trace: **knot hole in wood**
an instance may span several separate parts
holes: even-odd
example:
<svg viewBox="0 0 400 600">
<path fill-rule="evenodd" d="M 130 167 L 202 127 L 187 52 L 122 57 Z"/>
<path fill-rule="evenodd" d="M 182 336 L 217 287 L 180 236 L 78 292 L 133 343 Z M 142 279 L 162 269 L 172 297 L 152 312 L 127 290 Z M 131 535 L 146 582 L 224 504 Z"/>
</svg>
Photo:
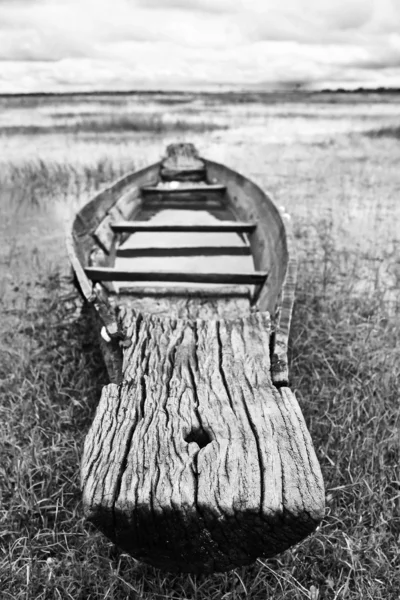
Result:
<svg viewBox="0 0 400 600">
<path fill-rule="evenodd" d="M 200 427 L 195 427 L 197 428 L 192 428 L 190 432 L 184 437 L 185 442 L 189 444 L 190 443 L 196 443 L 199 447 L 201 449 L 208 445 L 212 441 L 208 433 L 204 429 Z"/>
</svg>

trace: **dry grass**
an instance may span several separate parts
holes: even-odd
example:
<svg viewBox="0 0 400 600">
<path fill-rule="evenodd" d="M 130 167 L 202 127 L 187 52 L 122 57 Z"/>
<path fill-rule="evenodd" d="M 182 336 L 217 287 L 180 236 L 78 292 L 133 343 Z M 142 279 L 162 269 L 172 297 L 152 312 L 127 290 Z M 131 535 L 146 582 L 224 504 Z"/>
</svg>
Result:
<svg viewBox="0 0 400 600">
<path fill-rule="evenodd" d="M 365 134 L 372 138 L 387 138 L 400 139 L 400 124 L 399 126 L 383 127 L 375 129 L 370 130 Z"/>
<path fill-rule="evenodd" d="M 62 191 L 65 204 L 75 196 L 82 197 L 120 173 L 118 165 L 103 162 L 90 169 L 44 162 L 9 166 L 2 184 L 2 208 L 7 207 L 1 258 L 5 275 L 0 293 L 1 328 L 0 359 L 0 442 L 2 458 L 0 468 L 0 572 L 2 600 L 57 600 L 196 599 L 309 600 L 398 600 L 400 594 L 399 439 L 398 383 L 400 378 L 399 317 L 400 299 L 387 294 L 388 281 L 375 273 L 368 257 L 368 247 L 342 243 L 330 211 L 303 211 L 313 186 L 321 187 L 324 174 L 310 164 L 303 172 L 317 180 L 308 186 L 301 179 L 303 196 L 294 227 L 300 261 L 299 280 L 291 341 L 292 385 L 297 394 L 320 460 L 327 489 L 327 516 L 319 530 L 301 544 L 274 559 L 229 573 L 195 577 L 164 574 L 123 554 L 83 520 L 79 484 L 79 465 L 84 437 L 91 421 L 106 376 L 91 322 L 69 282 L 62 249 L 62 231 L 48 207 Z M 348 180 L 337 180 L 336 198 L 342 213 L 350 211 L 357 189 L 366 184 L 366 179 L 354 180 L 354 171 Z M 391 274 L 391 288 L 400 289 L 399 255 L 394 251 L 382 255 Z M 287 186 L 282 195 L 299 183 L 299 172 L 290 177 L 281 171 L 282 181 L 272 181 L 272 187 Z M 383 206 L 374 208 L 391 230 L 393 215 Z M 391 198 L 398 185 L 385 181 Z M 317 149 L 327 161 L 330 147 Z M 47 239 L 42 232 L 48 229 L 55 237 Z"/>
<path fill-rule="evenodd" d="M 190 121 L 181 119 L 165 120 L 160 116 L 152 115 L 148 116 L 137 114 L 123 114 L 116 116 L 101 115 L 98 119 L 93 113 L 85 118 L 78 114 L 79 120 L 73 120 L 68 124 L 68 117 L 64 123 L 60 123 L 48 125 L 6 125 L 0 126 L 0 134 L 5 136 L 22 135 L 30 136 L 52 134 L 94 134 L 98 135 L 116 133 L 142 133 L 155 134 L 181 133 L 185 132 L 200 133 L 227 128 L 211 121 Z"/>
</svg>

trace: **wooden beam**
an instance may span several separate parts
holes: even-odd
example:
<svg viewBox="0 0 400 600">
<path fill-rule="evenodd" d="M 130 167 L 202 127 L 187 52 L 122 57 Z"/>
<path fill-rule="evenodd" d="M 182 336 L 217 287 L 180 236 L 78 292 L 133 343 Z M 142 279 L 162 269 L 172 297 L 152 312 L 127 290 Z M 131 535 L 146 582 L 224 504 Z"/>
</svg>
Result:
<svg viewBox="0 0 400 600">
<path fill-rule="evenodd" d="M 177 209 L 204 210 L 215 208 L 224 208 L 226 204 L 226 186 L 218 184 L 212 185 L 199 185 L 182 183 L 177 187 L 171 188 L 167 187 L 145 186 L 141 189 L 142 198 L 144 207 L 148 207 L 150 202 L 156 208 L 160 209 L 164 207 Z"/>
<path fill-rule="evenodd" d="M 233 284 L 238 285 L 242 284 L 261 285 L 267 277 L 268 273 L 264 271 L 233 273 L 217 273 L 213 272 L 203 273 L 185 272 L 163 271 L 143 271 L 119 269 L 104 267 L 89 267 L 85 269 L 86 276 L 92 281 L 131 281 L 135 282 L 146 281 L 173 282 L 207 283 L 216 284 Z"/>
<path fill-rule="evenodd" d="M 192 198 L 183 200 L 182 198 L 175 198 L 171 197 L 160 198 L 154 198 L 144 199 L 142 205 L 142 210 L 145 211 L 177 210 L 206 211 L 214 214 L 220 211 L 221 217 L 226 216 L 226 207 L 222 202 L 208 199 L 194 199 Z"/>
<path fill-rule="evenodd" d="M 251 255 L 251 251 L 250 246 L 244 245 L 242 246 L 207 246 L 175 247 L 148 247 L 126 248 L 117 248 L 116 252 L 116 256 L 120 258 L 153 257 L 180 256 L 246 256 Z"/>
<path fill-rule="evenodd" d="M 110 224 L 113 231 L 117 233 L 129 232 L 132 233 L 141 231 L 150 232 L 224 232 L 251 233 L 256 227 L 256 223 L 235 221 L 224 221 L 209 223 L 156 223 L 149 221 L 121 221 Z"/>
<path fill-rule="evenodd" d="M 154 194 L 154 193 L 167 196 L 170 195 L 174 195 L 185 194 L 189 192 L 199 192 L 205 195 L 209 194 L 213 194 L 217 192 L 222 193 L 226 191 L 226 186 L 221 184 L 215 184 L 199 185 L 187 183 L 178 187 L 147 186 L 143 186 L 141 189 L 142 195 Z"/>
</svg>

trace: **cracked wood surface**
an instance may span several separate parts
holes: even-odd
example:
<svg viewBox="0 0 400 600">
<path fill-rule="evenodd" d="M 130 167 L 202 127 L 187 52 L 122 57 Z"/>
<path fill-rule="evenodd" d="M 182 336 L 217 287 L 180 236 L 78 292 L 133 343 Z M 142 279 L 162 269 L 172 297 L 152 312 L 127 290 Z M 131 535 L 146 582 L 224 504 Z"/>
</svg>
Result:
<svg viewBox="0 0 400 600">
<path fill-rule="evenodd" d="M 255 313 L 236 319 L 175 319 L 162 316 L 136 314 L 129 306 L 122 309 L 123 325 L 132 344 L 123 351 L 123 380 L 121 385 L 111 384 L 104 388 L 94 421 L 86 439 L 81 470 L 85 515 L 113 541 L 138 559 L 171 571 L 207 572 L 222 571 L 253 562 L 256 558 L 273 556 L 301 540 L 313 530 L 323 516 L 324 492 L 320 468 L 302 415 L 294 395 L 288 387 L 273 387 L 270 374 L 270 322 L 268 313 Z"/>
</svg>

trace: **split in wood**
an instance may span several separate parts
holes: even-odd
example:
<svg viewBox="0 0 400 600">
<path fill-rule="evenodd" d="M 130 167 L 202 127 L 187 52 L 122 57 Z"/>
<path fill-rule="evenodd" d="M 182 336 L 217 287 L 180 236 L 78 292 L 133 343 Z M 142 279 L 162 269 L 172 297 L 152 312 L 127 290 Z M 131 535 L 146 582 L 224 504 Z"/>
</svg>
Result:
<svg viewBox="0 0 400 600">
<path fill-rule="evenodd" d="M 258 557 L 270 557 L 298 542 L 315 529 L 324 512 L 324 489 L 320 470 L 304 420 L 294 395 L 288 387 L 274 388 L 270 375 L 269 343 L 270 327 L 269 314 L 257 313 L 235 320 L 178 320 L 138 315 L 127 309 L 124 319 L 132 345 L 124 350 L 122 386 L 111 384 L 105 387 L 91 428 L 86 439 L 82 464 L 83 501 L 86 516 L 116 544 L 140 560 L 171 571 L 209 572 L 226 570 L 251 563 Z"/>
</svg>

